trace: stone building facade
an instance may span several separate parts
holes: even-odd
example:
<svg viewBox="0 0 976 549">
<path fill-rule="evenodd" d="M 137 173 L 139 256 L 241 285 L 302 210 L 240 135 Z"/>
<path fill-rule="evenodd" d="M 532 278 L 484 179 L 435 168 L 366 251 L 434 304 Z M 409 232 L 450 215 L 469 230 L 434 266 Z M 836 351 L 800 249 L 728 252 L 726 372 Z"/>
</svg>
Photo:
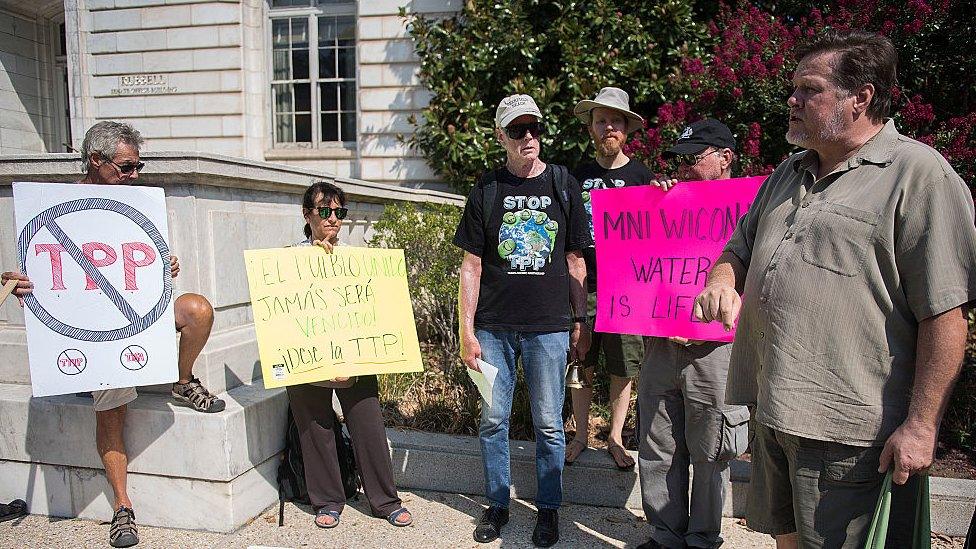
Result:
<svg viewBox="0 0 976 549">
<path fill-rule="evenodd" d="M 201 152 L 290 165 L 358 179 L 432 189 L 445 189 L 421 157 L 397 138 L 414 130 L 408 119 L 430 99 L 417 77 L 418 63 L 400 10 L 437 16 L 457 13 L 461 0 L 71 0 L 0 0 L 0 155 L 78 150 L 85 130 L 100 119 L 129 120 L 147 137 L 147 150 Z"/>
</svg>

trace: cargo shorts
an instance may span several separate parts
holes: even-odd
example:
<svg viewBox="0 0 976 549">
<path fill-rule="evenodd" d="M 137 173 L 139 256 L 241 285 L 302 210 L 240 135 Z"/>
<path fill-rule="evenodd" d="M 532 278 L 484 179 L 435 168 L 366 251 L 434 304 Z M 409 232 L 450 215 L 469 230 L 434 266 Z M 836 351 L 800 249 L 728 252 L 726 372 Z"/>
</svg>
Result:
<svg viewBox="0 0 976 549">
<path fill-rule="evenodd" d="M 604 356 L 605 369 L 612 375 L 622 378 L 635 378 L 639 373 L 644 354 L 643 336 L 597 332 L 594 330 L 591 335 L 591 346 L 582 363 L 586 369 L 598 366 L 601 349 Z M 595 326 L 596 308 L 596 293 L 589 293 L 587 300 L 587 311 L 591 326 Z"/>
<path fill-rule="evenodd" d="M 94 410 L 97 412 L 114 409 L 132 402 L 137 398 L 137 392 L 135 387 L 127 387 L 125 388 L 116 388 L 98 391 L 92 391 L 92 395 L 94 400 Z"/>
<path fill-rule="evenodd" d="M 860 447 L 829 441 L 816 440 L 785 433 L 753 420 L 752 469 L 746 517 L 748 528 L 774 536 L 795 532 L 799 534 L 801 549 L 824 548 L 861 549 L 865 544 L 867 534 L 885 474 L 877 472 L 882 446 Z M 891 512 L 887 542 L 887 547 L 911 547 L 917 495 L 918 475 L 912 475 L 904 486 L 893 485 Z"/>
</svg>

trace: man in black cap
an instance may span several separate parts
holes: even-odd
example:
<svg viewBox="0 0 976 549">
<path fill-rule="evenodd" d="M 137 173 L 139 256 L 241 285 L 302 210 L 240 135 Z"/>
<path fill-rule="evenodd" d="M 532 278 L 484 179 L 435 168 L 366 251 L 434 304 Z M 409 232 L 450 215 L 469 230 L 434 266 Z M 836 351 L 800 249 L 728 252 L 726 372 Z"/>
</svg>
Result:
<svg viewBox="0 0 976 549">
<path fill-rule="evenodd" d="M 640 441 L 638 458 L 644 512 L 654 532 L 642 548 L 717 547 L 723 542 L 720 536 L 725 489 L 729 479 L 729 462 L 743 452 L 748 438 L 748 408 L 726 405 L 724 397 L 731 349 L 731 343 L 702 342 L 672 337 L 668 338 L 646 338 L 644 359 L 639 385 Z M 688 126 L 667 153 L 678 160 L 677 176 L 682 181 L 730 179 L 735 152 L 735 139 L 727 126 L 713 119 L 705 119 Z M 666 190 L 678 181 L 654 182 Z M 694 468 L 689 502 L 689 465 Z"/>
<path fill-rule="evenodd" d="M 729 128 L 723 123 L 713 119 L 705 119 L 694 123 L 684 129 L 680 137 L 666 153 L 678 160 L 678 179 L 684 181 L 693 181 L 727 179 L 732 177 L 732 165 L 735 154 L 736 142 Z"/>
</svg>

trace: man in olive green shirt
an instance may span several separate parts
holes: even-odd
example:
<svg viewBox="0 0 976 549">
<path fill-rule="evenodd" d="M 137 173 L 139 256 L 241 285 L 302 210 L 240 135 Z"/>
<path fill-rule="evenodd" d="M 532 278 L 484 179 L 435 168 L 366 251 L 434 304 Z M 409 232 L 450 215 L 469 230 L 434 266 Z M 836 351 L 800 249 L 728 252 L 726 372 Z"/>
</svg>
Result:
<svg viewBox="0 0 976 549">
<path fill-rule="evenodd" d="M 785 160 L 764 184 L 748 213 L 744 216 L 696 302 L 696 312 L 702 320 L 720 320 L 729 330 L 739 317 L 728 381 L 727 402 L 754 405 L 753 471 L 747 515 L 750 528 L 777 536 L 778 547 L 862 547 L 885 472 L 892 469 L 895 488 L 889 544 L 909 547 L 914 508 L 911 486 L 933 460 L 939 423 L 963 359 L 967 326 L 964 308 L 976 298 L 976 234 L 973 203 L 967 187 L 942 156 L 929 147 L 899 134 L 889 117 L 898 57 L 889 39 L 865 32 L 830 32 L 803 50 L 794 76 L 787 141 L 807 149 Z"/>
</svg>

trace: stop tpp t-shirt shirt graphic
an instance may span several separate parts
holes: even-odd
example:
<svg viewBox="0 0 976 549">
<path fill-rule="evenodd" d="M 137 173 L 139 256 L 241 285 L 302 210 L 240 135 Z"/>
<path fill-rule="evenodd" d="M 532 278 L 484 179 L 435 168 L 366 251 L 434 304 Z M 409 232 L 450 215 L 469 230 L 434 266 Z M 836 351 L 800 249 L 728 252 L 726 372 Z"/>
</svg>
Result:
<svg viewBox="0 0 976 549">
<path fill-rule="evenodd" d="M 17 226 L 17 249 L 20 268 L 34 283 L 34 291 L 24 299 L 33 395 L 41 396 L 173 382 L 177 379 L 177 353 L 165 199 L 162 189 L 145 187 L 51 183 L 14 183 L 14 198 Z"/>
</svg>

